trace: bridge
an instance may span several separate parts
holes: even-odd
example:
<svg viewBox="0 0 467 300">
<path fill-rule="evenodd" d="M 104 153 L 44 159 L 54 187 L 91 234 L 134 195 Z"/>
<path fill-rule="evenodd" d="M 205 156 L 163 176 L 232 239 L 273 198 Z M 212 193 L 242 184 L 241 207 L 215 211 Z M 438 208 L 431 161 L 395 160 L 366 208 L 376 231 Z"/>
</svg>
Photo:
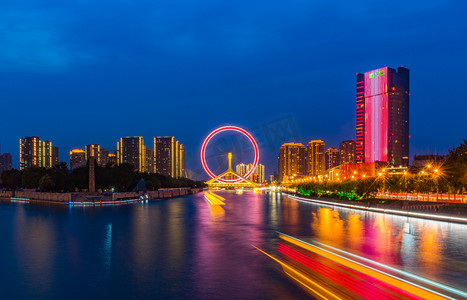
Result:
<svg viewBox="0 0 467 300">
<path fill-rule="evenodd" d="M 259 185 L 244 177 L 236 173 L 232 168 L 231 163 L 232 157 L 232 153 L 228 153 L 228 159 L 229 161 L 227 170 L 219 175 L 213 178 L 206 182 L 209 189 L 232 188 L 251 188 L 251 189 L 259 187 Z"/>
</svg>

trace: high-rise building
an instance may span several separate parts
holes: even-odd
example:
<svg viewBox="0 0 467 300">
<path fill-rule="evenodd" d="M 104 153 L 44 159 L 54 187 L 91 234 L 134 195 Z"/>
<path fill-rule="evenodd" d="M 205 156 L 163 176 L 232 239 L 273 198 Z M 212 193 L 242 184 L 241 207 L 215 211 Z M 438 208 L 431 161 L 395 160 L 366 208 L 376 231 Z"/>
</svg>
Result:
<svg viewBox="0 0 467 300">
<path fill-rule="evenodd" d="M 53 146 L 52 149 L 52 166 L 54 166 L 59 165 L 60 161 L 59 163 L 59 148 L 55 146 Z"/>
<path fill-rule="evenodd" d="M 117 164 L 120 165 L 126 163 L 133 165 L 135 169 L 139 172 L 145 172 L 146 152 L 143 137 L 139 136 L 134 137 L 122 137 L 117 144 Z"/>
<path fill-rule="evenodd" d="M 101 160 L 101 152 L 100 145 L 98 144 L 88 144 L 90 145 L 86 145 L 85 150 L 86 148 L 86 158 L 87 160 L 91 158 L 92 157 L 94 157 L 97 164 L 101 165 L 102 161 Z"/>
<path fill-rule="evenodd" d="M 0 174 L 5 171 L 11 170 L 12 168 L 12 155 L 9 153 L 5 153 L 0 155 Z"/>
<path fill-rule="evenodd" d="M 116 165 L 116 156 L 114 153 L 108 152 L 110 151 L 104 148 L 100 148 L 100 165 L 103 166 L 112 166 Z"/>
<path fill-rule="evenodd" d="M 86 153 L 84 150 L 80 149 L 74 149 L 69 152 L 70 158 L 70 166 L 71 170 L 74 170 L 76 168 L 86 166 Z"/>
<path fill-rule="evenodd" d="M 305 158 L 306 162 L 306 173 L 309 175 L 319 175 L 325 171 L 325 143 L 321 140 L 313 140 L 308 143 L 306 150 Z"/>
<path fill-rule="evenodd" d="M 355 141 L 351 140 L 348 140 L 341 142 L 339 147 L 340 153 L 340 164 L 351 163 L 356 163 L 356 159 L 355 155 L 356 145 Z"/>
<path fill-rule="evenodd" d="M 256 183 L 263 183 L 265 179 L 264 170 L 264 165 L 260 164 L 258 164 L 256 168 L 249 178 L 252 181 Z M 236 173 L 242 176 L 243 176 L 249 172 L 253 166 L 253 164 L 245 164 L 241 163 L 243 164 L 237 164 L 236 167 Z"/>
<path fill-rule="evenodd" d="M 279 155 L 278 160 L 279 166 L 279 181 L 284 181 L 290 176 L 304 175 L 306 169 L 305 162 L 305 146 L 300 143 L 286 143 L 281 146 Z"/>
<path fill-rule="evenodd" d="M 340 151 L 337 149 L 333 147 L 331 147 L 327 149 L 325 153 L 325 170 L 327 170 L 336 167 L 340 165 Z"/>
<path fill-rule="evenodd" d="M 42 167 L 49 168 L 53 166 L 52 159 L 52 143 L 49 141 L 41 141 L 39 137 L 25 137 L 24 139 L 20 139 L 19 151 L 20 159 L 20 170 L 32 167 Z"/>
<path fill-rule="evenodd" d="M 117 165 L 117 155 L 114 153 L 109 153 L 108 156 L 108 160 L 107 164 L 111 166 L 113 166 Z"/>
<path fill-rule="evenodd" d="M 186 173 L 185 158 L 185 146 L 182 144 L 180 144 L 179 147 L 179 156 L 180 164 L 179 162 L 180 169 L 180 173 L 179 177 L 186 177 Z"/>
<path fill-rule="evenodd" d="M 146 171 L 149 173 L 154 173 L 154 149 L 150 147 L 146 147 Z"/>
<path fill-rule="evenodd" d="M 52 150 L 53 150 L 52 143 L 49 141 L 42 141 L 42 167 L 49 168 L 50 168 L 53 166 L 52 157 L 53 159 Z"/>
<path fill-rule="evenodd" d="M 358 163 L 386 162 L 395 166 L 408 166 L 409 156 L 409 70 L 401 66 L 396 70 L 386 67 L 366 72 L 363 74 L 357 74 L 356 95 L 356 159 Z"/>
<path fill-rule="evenodd" d="M 100 163 L 102 166 L 106 166 L 108 164 L 109 160 L 109 154 L 110 154 L 108 150 L 104 148 L 100 148 Z"/>
<path fill-rule="evenodd" d="M 177 178 L 185 176 L 185 147 L 181 144 L 172 136 L 168 136 L 164 137 L 154 137 L 154 158 L 155 172 L 163 175 L 172 177 Z"/>
</svg>

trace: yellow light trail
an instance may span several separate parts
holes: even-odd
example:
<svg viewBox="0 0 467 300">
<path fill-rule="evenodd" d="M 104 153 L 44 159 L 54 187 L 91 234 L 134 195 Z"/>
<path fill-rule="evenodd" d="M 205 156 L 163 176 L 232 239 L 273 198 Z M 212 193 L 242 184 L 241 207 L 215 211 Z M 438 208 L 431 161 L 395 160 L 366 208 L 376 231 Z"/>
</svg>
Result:
<svg viewBox="0 0 467 300">
<path fill-rule="evenodd" d="M 210 205 L 225 205 L 225 203 L 223 201 L 216 197 L 212 194 L 208 192 L 205 192 L 205 197 L 207 201 L 208 201 Z"/>
<path fill-rule="evenodd" d="M 324 299 L 331 299 L 325 296 L 321 293 L 310 287 L 310 284 L 320 289 L 328 294 L 334 299 L 344 300 L 339 297 L 321 285 L 313 281 L 296 270 L 291 266 L 281 261 L 262 250 L 252 244 L 253 247 L 261 252 L 281 265 L 285 273 L 291 277 L 303 286 L 314 294 Z"/>
<path fill-rule="evenodd" d="M 226 199 L 218 195 L 213 192 L 209 192 L 210 194 L 211 195 L 212 195 L 220 200 L 224 200 Z"/>
<path fill-rule="evenodd" d="M 410 282 L 403 280 L 391 275 L 366 266 L 325 250 L 294 238 L 283 234 L 279 234 L 280 238 L 290 243 L 326 258 L 338 263 L 344 266 L 382 281 L 420 297 L 427 299 L 454 299 L 452 298 L 441 294 Z"/>
</svg>

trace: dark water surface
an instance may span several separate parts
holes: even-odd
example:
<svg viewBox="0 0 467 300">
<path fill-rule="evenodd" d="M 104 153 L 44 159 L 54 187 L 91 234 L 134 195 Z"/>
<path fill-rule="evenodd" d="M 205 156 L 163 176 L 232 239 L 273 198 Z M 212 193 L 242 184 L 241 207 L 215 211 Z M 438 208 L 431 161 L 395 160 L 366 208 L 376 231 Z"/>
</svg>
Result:
<svg viewBox="0 0 467 300">
<path fill-rule="evenodd" d="M 271 261 L 251 246 L 254 245 L 274 253 L 279 231 L 308 240 L 316 240 L 419 275 L 463 289 L 467 286 L 467 226 L 463 225 L 341 209 L 294 201 L 278 194 L 255 194 L 249 191 L 239 195 L 229 191 L 217 193 L 227 199 L 222 209 L 214 209 L 207 204 L 202 193 L 149 203 L 106 207 L 74 207 L 0 202 L 0 299 L 187 299 L 304 299 L 307 295 L 287 279 Z"/>
</svg>

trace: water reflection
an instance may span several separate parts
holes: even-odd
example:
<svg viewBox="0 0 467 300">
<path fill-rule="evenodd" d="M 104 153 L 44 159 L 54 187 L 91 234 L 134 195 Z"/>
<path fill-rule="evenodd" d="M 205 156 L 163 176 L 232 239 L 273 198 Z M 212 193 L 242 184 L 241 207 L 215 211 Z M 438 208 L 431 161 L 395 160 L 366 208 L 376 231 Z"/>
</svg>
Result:
<svg viewBox="0 0 467 300">
<path fill-rule="evenodd" d="M 339 213 L 337 210 L 333 210 L 329 208 L 319 208 L 317 213 L 313 213 L 313 220 L 311 226 L 316 235 L 319 239 L 325 243 L 335 247 L 340 247 L 344 242 L 345 237 L 344 233 L 344 229 L 345 225 L 343 220 L 340 219 Z"/>
<path fill-rule="evenodd" d="M 56 228 L 52 220 L 45 215 L 28 215 L 22 205 L 18 207 L 15 218 L 14 236 L 15 240 L 15 252 L 17 257 L 19 257 L 18 264 L 19 270 L 23 280 L 22 284 L 33 293 L 48 293 L 52 291 L 54 278 L 54 269 L 53 260 L 57 246 L 55 232 Z"/>
<path fill-rule="evenodd" d="M 356 249 L 362 244 L 363 240 L 364 228 L 362 220 L 360 215 L 353 212 L 349 214 L 348 221 L 347 235 L 349 238 L 349 246 L 352 248 Z"/>
<path fill-rule="evenodd" d="M 266 195 L 245 191 L 242 195 L 226 191 L 219 194 L 226 199 L 221 211 L 210 207 L 201 194 L 142 204 L 114 207 L 90 208 L 59 208 L 37 205 L 10 205 L 1 207 L 0 222 L 4 233 L 0 235 L 0 266 L 4 275 L 0 278 L 0 289 L 9 291 L 4 298 L 25 298 L 62 299 L 82 299 L 90 296 L 109 298 L 233 298 L 268 298 L 289 299 L 303 297 L 302 292 L 285 279 L 251 245 L 271 250 L 276 248 L 277 231 L 307 239 L 312 239 L 412 272 L 453 285 L 463 286 L 467 269 L 467 226 L 433 221 L 372 213 L 348 209 L 337 209 L 292 200 L 277 193 Z"/>
</svg>

